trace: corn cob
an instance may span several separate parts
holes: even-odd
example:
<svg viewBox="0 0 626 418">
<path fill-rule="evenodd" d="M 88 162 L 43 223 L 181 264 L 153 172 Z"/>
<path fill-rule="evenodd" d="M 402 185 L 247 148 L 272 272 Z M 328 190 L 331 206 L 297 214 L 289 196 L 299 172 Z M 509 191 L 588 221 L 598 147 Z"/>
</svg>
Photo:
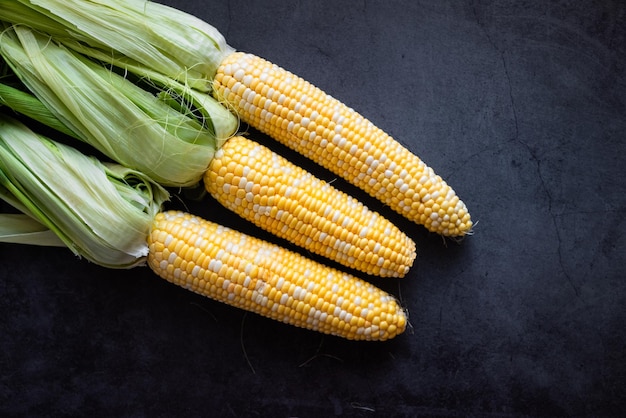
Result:
<svg viewBox="0 0 626 418">
<path fill-rule="evenodd" d="M 389 277 L 402 277 L 407 273 L 415 257 L 415 243 L 390 222 L 329 185 L 320 190 L 321 182 L 302 169 L 266 149 L 253 166 L 247 151 L 235 151 L 240 148 L 260 150 L 259 145 L 242 137 L 219 140 L 193 118 L 172 108 L 130 81 L 52 41 L 50 37 L 34 32 L 23 25 L 5 31 L 0 51 L 28 87 L 41 98 L 41 102 L 19 90 L 4 100 L 18 110 L 26 106 L 30 110 L 29 117 L 46 114 L 44 121 L 54 120 L 54 114 L 64 121 L 75 121 L 67 126 L 81 133 L 78 137 L 95 146 L 116 162 L 142 171 L 164 185 L 177 186 L 194 184 L 203 173 L 207 189 L 225 206 L 270 232 L 293 241 L 307 250 L 368 274 Z M 83 107 L 85 100 L 98 103 L 97 107 Z M 189 143 L 178 140 L 184 131 L 188 137 Z M 254 208 L 270 211 L 267 217 Z M 217 105 L 219 109 L 234 118 L 223 106 Z M 243 176 L 243 172 L 252 170 L 249 177 Z M 224 146 L 229 152 L 218 150 Z M 28 96 L 28 100 L 19 99 L 23 96 Z"/>
<path fill-rule="evenodd" d="M 217 300 L 288 324 L 342 337 L 352 340 L 386 340 L 394 337 L 405 330 L 407 320 L 404 312 L 392 296 L 364 281 L 314 262 L 306 258 L 277 246 L 183 212 L 169 211 L 156 215 L 148 241 L 148 264 L 154 272 L 166 280 L 195 292 Z"/>
<path fill-rule="evenodd" d="M 472 223 L 465 205 L 445 181 L 406 148 L 350 108 L 299 77 L 255 55 L 235 52 L 223 60 L 215 76 L 213 85 L 216 98 L 230 105 L 244 121 L 337 174 L 381 201 L 402 215 L 424 226 L 429 230 L 447 236 L 462 236 L 470 231 Z"/>
<path fill-rule="evenodd" d="M 407 273 L 415 258 L 415 243 L 385 218 L 370 210 L 357 200 L 315 177 L 305 170 L 259 144 L 239 135 L 228 140 L 221 149 L 217 151 L 205 175 L 205 186 L 212 196 L 229 209 L 276 235 L 311 251 L 366 273 L 386 277 L 402 277 Z"/>
</svg>

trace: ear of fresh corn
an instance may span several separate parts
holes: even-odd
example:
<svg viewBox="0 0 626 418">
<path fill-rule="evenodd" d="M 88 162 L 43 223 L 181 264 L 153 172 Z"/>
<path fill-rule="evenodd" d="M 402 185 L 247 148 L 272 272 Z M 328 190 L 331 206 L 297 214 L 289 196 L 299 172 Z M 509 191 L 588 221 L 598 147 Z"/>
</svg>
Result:
<svg viewBox="0 0 626 418">
<path fill-rule="evenodd" d="M 157 215 L 148 242 L 150 247 L 148 265 L 160 276 L 171 282 L 195 292 L 246 310 L 293 325 L 354 340 L 384 340 L 392 338 L 405 330 L 407 320 L 404 312 L 392 296 L 368 283 L 346 274 L 319 264 L 282 248 L 182 212 L 166 212 Z"/>
<path fill-rule="evenodd" d="M 380 200 L 402 215 L 425 226 L 430 230 L 448 236 L 462 236 L 471 230 L 472 223 L 465 205 L 448 185 L 415 155 L 353 110 L 297 76 L 265 60 L 251 54 L 235 53 L 222 62 L 214 81 L 214 89 L 218 98 L 231 105 L 237 114 L 246 122 L 332 171 Z"/>
<path fill-rule="evenodd" d="M 282 238 L 313 252 L 365 273 L 387 277 L 402 277 L 407 273 L 415 258 L 415 243 L 387 219 L 370 210 L 357 200 L 315 177 L 305 170 L 293 164 L 264 146 L 240 136 L 236 136 L 228 140 L 222 148 L 217 151 L 205 175 L 205 187 L 219 202 L 244 218 Z"/>
<path fill-rule="evenodd" d="M 368 283 L 312 261 L 298 254 L 182 212 L 159 212 L 167 193 L 144 176 L 119 166 L 107 166 L 68 147 L 37 135 L 19 122 L 0 114 L 0 196 L 42 224 L 11 215 L 0 216 L 0 241 L 24 243 L 41 238 L 46 226 L 59 237 L 59 241 L 50 240 L 51 245 L 65 244 L 77 254 L 105 267 L 128 267 L 143 263 L 146 254 L 150 267 L 160 276 L 185 288 L 220 301 L 285 323 L 355 340 L 387 340 L 405 331 L 407 321 L 406 314 L 392 296 Z"/>
<path fill-rule="evenodd" d="M 95 263 L 112 268 L 123 268 L 141 264 L 147 253 L 145 240 L 155 215 L 169 195 L 166 191 L 142 174 L 118 165 L 105 165 L 94 159 L 84 155 L 72 148 L 37 135 L 23 124 L 4 115 L 0 115 L 0 197 L 54 232 L 65 245 L 75 253 Z M 12 224 L 10 229 L 20 231 L 21 239 L 27 238 L 21 225 Z M 2 235 L 6 238 L 16 236 L 5 230 Z M 30 239 L 40 238 L 31 234 Z"/>
<path fill-rule="evenodd" d="M 25 5 L 55 19 L 68 30 L 78 30 L 76 38 L 125 55 L 149 68 L 158 68 L 173 78 L 185 79 L 185 71 L 174 70 L 175 66 L 165 69 L 158 67 L 159 54 L 153 53 L 143 55 L 134 50 L 136 45 L 138 49 L 165 51 L 173 56 L 180 54 L 177 68 L 193 68 L 205 66 L 211 69 L 204 72 L 207 78 L 215 77 L 213 87 L 216 97 L 227 104 L 246 122 L 312 159 L 380 200 L 399 213 L 435 232 L 448 236 L 463 236 L 471 231 L 472 221 L 465 205 L 457 196 L 452 188 L 410 151 L 353 110 L 296 76 L 264 60 L 249 54 L 235 53 L 214 28 L 182 12 L 159 4 L 137 0 L 126 2 L 121 0 L 93 1 L 67 0 L 21 0 Z M 202 44 L 183 47 L 164 41 L 170 36 L 179 36 L 178 31 Z M 109 17 L 102 20 L 93 18 L 90 22 L 99 29 L 88 32 L 85 15 L 89 12 L 97 14 L 96 10 Z M 107 33 L 112 26 L 125 31 L 121 37 Z M 131 31 L 126 28 L 134 22 L 145 22 L 146 29 L 139 25 Z M 26 21 L 19 13 L 8 16 L 15 21 Z M 200 38 L 187 33 L 192 27 L 202 34 Z M 125 23 L 110 23 L 112 13 Z M 68 45 L 77 43 L 72 34 L 67 41 Z M 43 19 L 40 25 L 44 28 L 49 20 Z M 126 13 L 131 8 L 135 13 Z"/>
<path fill-rule="evenodd" d="M 56 43 L 48 36 L 37 33 L 24 26 L 17 25 L 4 31 L 1 35 L 0 51 L 11 68 L 46 107 L 74 133 L 110 158 L 128 167 L 140 170 L 163 184 L 171 186 L 188 186 L 199 182 L 220 141 L 215 134 L 230 136 L 238 127 L 237 119 L 207 95 L 202 103 L 203 110 L 216 113 L 215 118 L 211 120 L 213 129 L 208 129 L 194 117 L 170 106 L 172 95 L 162 95 L 163 100 L 108 69 L 79 55 Z M 192 93 L 194 103 L 200 102 L 200 93 Z M 179 91 L 186 91 L 183 85 Z M 209 107 L 210 101 L 215 106 Z"/>
</svg>

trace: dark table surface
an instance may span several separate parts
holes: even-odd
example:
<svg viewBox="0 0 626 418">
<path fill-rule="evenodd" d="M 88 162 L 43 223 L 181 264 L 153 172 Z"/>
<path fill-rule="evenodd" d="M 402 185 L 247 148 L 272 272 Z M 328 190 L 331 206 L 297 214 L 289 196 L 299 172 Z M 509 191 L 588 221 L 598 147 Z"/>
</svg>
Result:
<svg viewBox="0 0 626 418">
<path fill-rule="evenodd" d="M 418 154 L 456 189 L 477 222 L 474 235 L 457 245 L 404 220 L 340 180 L 334 183 L 392 219 L 418 243 L 419 257 L 406 279 L 370 279 L 401 299 L 410 314 L 411 330 L 386 343 L 356 343 L 286 326 L 203 298 L 160 280 L 146 268 L 113 272 L 77 259 L 68 250 L 1 244 L 0 274 L 0 412 L 12 415 L 212 416 L 255 417 L 364 416 L 616 416 L 626 404 L 626 285 L 625 278 L 626 152 L 626 8 L 622 1 L 363 1 L 229 1 L 169 0 L 171 4 L 213 23 L 235 48 L 260 55 L 298 74 L 350 105 Z M 191 211 L 257 236 L 268 237 L 208 199 L 188 204 Z M 257 133 L 255 137 L 329 182 L 335 177 Z"/>
</svg>

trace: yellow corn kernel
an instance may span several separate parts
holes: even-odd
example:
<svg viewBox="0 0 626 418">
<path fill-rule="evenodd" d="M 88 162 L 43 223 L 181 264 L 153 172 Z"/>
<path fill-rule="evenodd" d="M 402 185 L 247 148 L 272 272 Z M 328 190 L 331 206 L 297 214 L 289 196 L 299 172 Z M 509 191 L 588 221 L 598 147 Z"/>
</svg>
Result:
<svg viewBox="0 0 626 418">
<path fill-rule="evenodd" d="M 206 188 L 212 196 L 226 207 L 260 227 L 307 250 L 368 274 L 386 277 L 403 277 L 409 270 L 415 258 L 415 243 L 392 223 L 347 194 L 340 191 L 260 144 L 239 136 L 230 139 L 217 151 L 204 177 Z"/>
<path fill-rule="evenodd" d="M 217 98 L 228 103 L 242 120 L 309 158 L 367 192 L 410 220 L 424 225 L 428 230 L 447 236 L 462 236 L 471 231 L 472 221 L 465 205 L 448 185 L 415 155 L 388 135 L 350 108 L 299 77 L 255 55 L 236 52 L 230 55 L 222 62 L 214 79 L 213 86 Z M 429 214 L 423 217 L 426 208 L 430 208 Z M 431 210 L 436 203 L 438 210 Z M 454 222 L 451 215 L 456 214 Z"/>
<path fill-rule="evenodd" d="M 387 340 L 405 331 L 407 321 L 406 315 L 393 296 L 360 279 L 320 264 L 278 246 L 238 232 L 189 214 L 176 211 L 170 211 L 157 214 L 148 241 L 148 264 L 155 273 L 168 281 L 208 297 L 288 324 L 354 340 Z M 193 255 L 199 249 L 205 257 L 194 261 Z M 184 263 L 180 260 L 184 257 L 176 251 L 186 247 Z"/>
</svg>

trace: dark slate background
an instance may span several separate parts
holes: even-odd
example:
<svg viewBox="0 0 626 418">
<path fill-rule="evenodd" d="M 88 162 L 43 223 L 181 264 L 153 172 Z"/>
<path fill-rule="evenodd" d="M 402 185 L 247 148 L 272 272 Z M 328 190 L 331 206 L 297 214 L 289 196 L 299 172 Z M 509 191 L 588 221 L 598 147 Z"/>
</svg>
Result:
<svg viewBox="0 0 626 418">
<path fill-rule="evenodd" d="M 15 416 L 60 416 L 64 415 L 278 417 L 343 416 L 373 417 L 436 416 L 618 416 L 624 404 L 626 376 L 625 191 L 626 78 L 626 8 L 621 0 L 591 1 L 326 1 L 307 2 L 170 0 L 166 2 L 195 14 L 214 24 L 236 48 L 260 55 L 302 76 L 352 106 L 418 154 L 456 189 L 477 222 L 474 234 L 459 245 L 425 232 L 339 180 L 334 183 L 389 217 L 418 242 L 419 259 L 404 280 L 371 280 L 400 298 L 409 311 L 412 330 L 386 343 L 354 343 L 279 324 L 205 299 L 160 280 L 146 268 L 123 271 L 106 270 L 77 259 L 66 250 L 8 245 L 0 245 L 0 413 Z M 193 212 L 261 237 L 267 236 L 209 200 L 187 203 Z M 257 133 L 255 137 L 329 181 L 335 178 Z"/>
</svg>

